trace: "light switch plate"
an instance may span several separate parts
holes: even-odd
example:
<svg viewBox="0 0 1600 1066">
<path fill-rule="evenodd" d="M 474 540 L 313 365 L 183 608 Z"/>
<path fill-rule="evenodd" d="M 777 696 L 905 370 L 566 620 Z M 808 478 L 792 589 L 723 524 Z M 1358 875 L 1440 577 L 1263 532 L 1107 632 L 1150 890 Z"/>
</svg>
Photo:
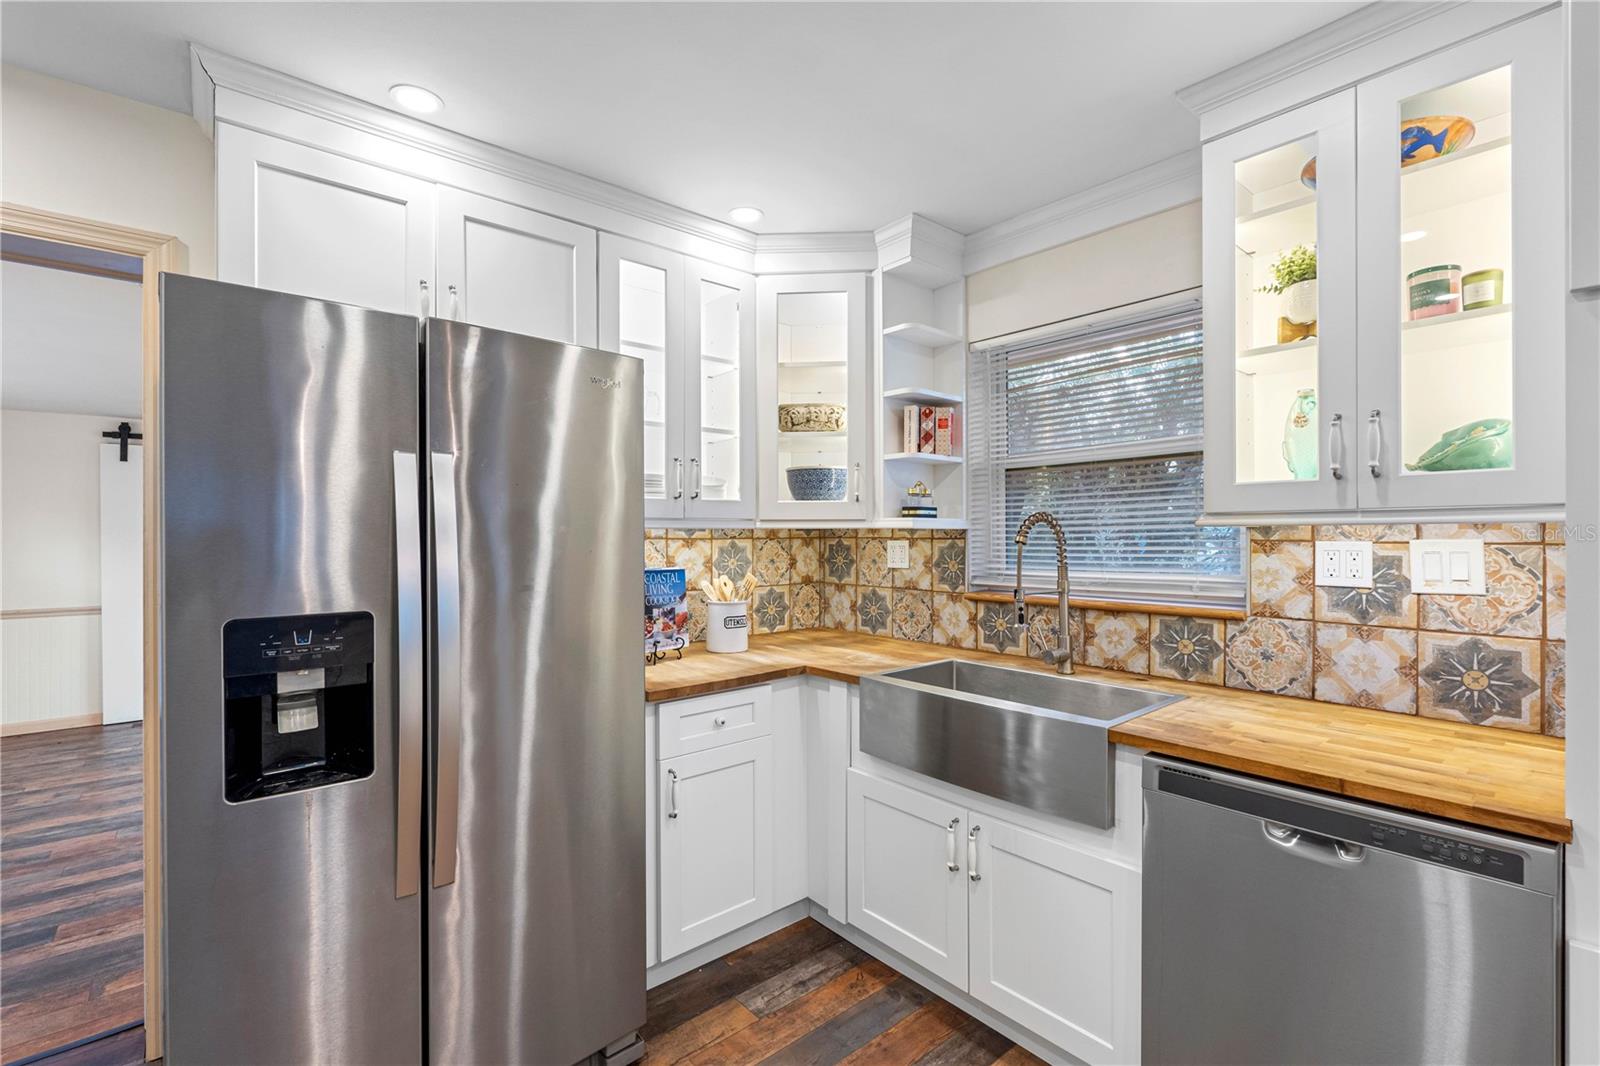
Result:
<svg viewBox="0 0 1600 1066">
<path fill-rule="evenodd" d="M 1369 588 L 1372 584 L 1372 543 L 1365 541 L 1317 541 L 1315 545 L 1314 571 L 1316 584 L 1320 586 Z"/>
<path fill-rule="evenodd" d="M 900 569 L 909 567 L 909 540 L 890 540 L 887 545 L 887 566 L 892 569 Z"/>
<path fill-rule="evenodd" d="M 1465 595 L 1486 595 L 1484 544 L 1481 540 L 1432 539 L 1410 541 L 1411 567 L 1411 585 L 1414 592 Z"/>
</svg>

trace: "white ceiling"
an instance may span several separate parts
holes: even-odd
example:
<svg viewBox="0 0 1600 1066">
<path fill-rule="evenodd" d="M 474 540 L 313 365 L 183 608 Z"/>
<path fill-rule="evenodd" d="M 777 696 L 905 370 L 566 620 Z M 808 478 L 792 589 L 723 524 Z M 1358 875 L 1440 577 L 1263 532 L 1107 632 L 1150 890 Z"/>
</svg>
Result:
<svg viewBox="0 0 1600 1066">
<path fill-rule="evenodd" d="M 0 262 L 0 406 L 7 409 L 138 418 L 141 411 L 141 288 L 139 283 L 8 261 Z"/>
<path fill-rule="evenodd" d="M 388 85 L 404 80 L 431 88 L 447 102 L 436 124 L 721 219 L 737 204 L 762 206 L 764 232 L 867 230 L 914 211 L 968 233 L 1196 146 L 1198 122 L 1173 99 L 1174 91 L 1364 6 L 1354 2 L 1254 3 L 521 3 L 5 3 L 0 6 L 0 53 L 7 62 L 176 110 L 189 111 L 187 40 L 386 106 Z"/>
</svg>

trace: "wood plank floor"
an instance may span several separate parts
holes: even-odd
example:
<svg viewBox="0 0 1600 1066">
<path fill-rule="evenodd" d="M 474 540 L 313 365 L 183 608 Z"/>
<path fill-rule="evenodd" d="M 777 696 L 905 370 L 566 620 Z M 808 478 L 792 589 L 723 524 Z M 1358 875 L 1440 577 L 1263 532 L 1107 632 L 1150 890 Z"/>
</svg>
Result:
<svg viewBox="0 0 1600 1066">
<path fill-rule="evenodd" d="M 11 1062 L 142 1018 L 142 857 L 141 728 L 138 722 L 4 738 L 0 743 L 0 992 L 0 1062 Z"/>
</svg>

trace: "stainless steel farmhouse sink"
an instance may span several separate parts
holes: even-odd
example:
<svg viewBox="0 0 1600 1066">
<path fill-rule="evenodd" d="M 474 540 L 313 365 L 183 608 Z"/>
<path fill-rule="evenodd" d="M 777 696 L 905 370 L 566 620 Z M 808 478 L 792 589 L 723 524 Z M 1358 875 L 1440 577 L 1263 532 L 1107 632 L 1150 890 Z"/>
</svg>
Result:
<svg viewBox="0 0 1600 1066">
<path fill-rule="evenodd" d="M 913 771 L 1043 813 L 1102 828 L 1113 825 L 1113 750 L 1107 734 L 1113 726 L 1183 698 L 1095 681 L 956 660 L 941 661 L 861 677 L 859 726 L 861 751 Z"/>
</svg>

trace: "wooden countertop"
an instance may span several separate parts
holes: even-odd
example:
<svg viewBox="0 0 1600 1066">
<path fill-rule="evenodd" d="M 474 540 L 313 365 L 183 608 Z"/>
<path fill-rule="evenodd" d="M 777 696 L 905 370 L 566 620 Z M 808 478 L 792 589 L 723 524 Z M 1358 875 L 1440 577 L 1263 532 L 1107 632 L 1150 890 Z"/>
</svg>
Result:
<svg viewBox="0 0 1600 1066">
<path fill-rule="evenodd" d="M 1079 676 L 1188 697 L 1111 730 L 1115 742 L 1254 775 L 1419 812 L 1563 843 L 1571 841 L 1571 824 L 1564 811 L 1564 743 L 1555 738 L 1291 698 L 1078 667 Z M 751 637 L 749 652 L 732 655 L 707 653 L 701 645 L 685 651 L 684 658 L 646 667 L 646 700 L 653 702 L 685 698 L 805 674 L 856 683 L 862 675 L 952 657 L 1019 668 L 1048 670 L 1035 660 L 831 630 L 809 630 Z"/>
</svg>

